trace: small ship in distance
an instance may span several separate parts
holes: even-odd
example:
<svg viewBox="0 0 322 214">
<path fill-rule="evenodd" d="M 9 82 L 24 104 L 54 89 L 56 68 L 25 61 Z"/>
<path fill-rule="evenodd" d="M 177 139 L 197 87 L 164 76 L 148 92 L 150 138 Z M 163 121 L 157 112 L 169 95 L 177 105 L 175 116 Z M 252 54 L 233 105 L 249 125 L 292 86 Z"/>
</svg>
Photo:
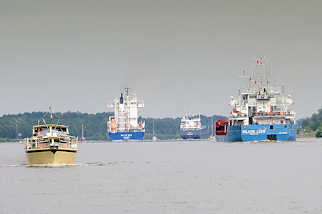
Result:
<svg viewBox="0 0 322 214">
<path fill-rule="evenodd" d="M 195 139 L 208 138 L 209 133 L 208 132 L 207 126 L 203 126 L 201 123 L 201 121 L 200 114 L 196 115 L 186 115 L 182 117 L 180 124 L 180 134 L 181 138 L 186 139 Z"/>
</svg>

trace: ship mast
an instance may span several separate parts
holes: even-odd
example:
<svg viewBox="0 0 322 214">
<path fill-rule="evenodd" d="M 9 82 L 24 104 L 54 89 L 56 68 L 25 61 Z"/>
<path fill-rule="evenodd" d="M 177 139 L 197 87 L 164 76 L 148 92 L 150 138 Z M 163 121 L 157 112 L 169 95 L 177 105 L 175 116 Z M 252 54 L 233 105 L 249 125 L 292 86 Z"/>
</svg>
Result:
<svg viewBox="0 0 322 214">
<path fill-rule="evenodd" d="M 153 138 L 155 134 L 154 129 L 154 118 L 153 121 Z"/>
<path fill-rule="evenodd" d="M 52 124 L 53 122 L 53 115 L 51 106 L 49 106 L 50 116 L 50 120 Z"/>
<path fill-rule="evenodd" d="M 131 108 L 130 103 L 129 92 L 129 88 L 127 87 L 126 86 L 125 91 L 126 106 L 125 109 L 126 107 L 125 113 L 126 111 L 126 117 L 127 123 L 126 121 L 126 126 L 128 126 L 127 129 L 128 130 L 131 128 L 130 125 L 131 127 L 130 123 L 131 125 L 130 120 L 130 114 Z"/>
<path fill-rule="evenodd" d="M 129 94 L 129 89 L 131 88 L 126 87 L 125 90 L 125 95 L 128 96 Z"/>
<path fill-rule="evenodd" d="M 81 142 L 84 143 L 85 142 L 84 131 L 84 125 L 82 122 L 81 127 Z"/>
</svg>

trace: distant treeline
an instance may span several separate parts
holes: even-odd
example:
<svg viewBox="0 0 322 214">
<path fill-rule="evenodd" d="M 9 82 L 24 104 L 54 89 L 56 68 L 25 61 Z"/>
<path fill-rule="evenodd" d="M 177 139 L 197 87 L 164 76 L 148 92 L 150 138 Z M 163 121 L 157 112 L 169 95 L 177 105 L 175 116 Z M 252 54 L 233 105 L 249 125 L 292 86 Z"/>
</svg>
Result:
<svg viewBox="0 0 322 214">
<path fill-rule="evenodd" d="M 304 119 L 302 122 L 302 127 L 304 131 L 304 132 L 309 133 L 315 133 L 315 136 L 318 137 L 322 137 L 322 108 L 320 109 L 319 109 L 317 113 L 315 113 L 309 118 Z"/>
<path fill-rule="evenodd" d="M 315 136 L 318 137 L 322 137 L 322 108 L 320 108 L 317 113 L 312 114 L 312 116 L 303 120 L 302 123 L 302 127 L 304 131 L 304 132 L 309 133 L 315 133 Z"/>
<path fill-rule="evenodd" d="M 107 112 L 92 114 L 77 112 L 68 112 L 64 113 L 54 113 L 54 123 L 64 124 L 69 126 L 71 135 L 80 137 L 82 124 L 84 125 L 84 130 L 86 139 L 91 140 L 106 140 L 107 122 L 107 118 L 113 113 Z M 3 141 L 14 139 L 20 139 L 31 136 L 32 132 L 32 126 L 38 124 L 38 121 L 42 122 L 43 117 L 48 124 L 50 122 L 49 113 L 43 112 L 34 112 L 30 113 L 27 113 L 11 115 L 3 115 L 0 119 L 0 140 Z M 170 139 L 179 138 L 179 132 L 180 118 L 144 118 L 146 125 L 146 130 L 145 139 L 151 139 L 153 131 L 153 122 L 154 124 L 154 132 L 158 139 Z M 220 119 L 226 119 L 225 117 L 216 115 L 209 117 L 201 115 L 201 119 L 202 125 L 206 125 L 211 133 L 211 122 Z"/>
</svg>

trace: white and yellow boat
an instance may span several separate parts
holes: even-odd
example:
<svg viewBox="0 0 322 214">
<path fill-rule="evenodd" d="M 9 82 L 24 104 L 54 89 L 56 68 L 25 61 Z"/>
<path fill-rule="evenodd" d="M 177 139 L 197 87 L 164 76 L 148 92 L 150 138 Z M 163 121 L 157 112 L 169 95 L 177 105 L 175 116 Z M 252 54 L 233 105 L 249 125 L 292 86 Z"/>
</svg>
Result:
<svg viewBox="0 0 322 214">
<path fill-rule="evenodd" d="M 77 150 L 77 144 L 78 140 L 76 137 L 70 136 L 68 126 L 63 125 L 49 124 L 41 125 L 37 124 L 39 125 L 33 126 L 33 136 L 29 138 L 25 138 L 25 150 L 28 160 L 29 164 L 34 165 L 43 165 L 52 164 L 56 165 L 65 164 L 74 164 Z"/>
</svg>

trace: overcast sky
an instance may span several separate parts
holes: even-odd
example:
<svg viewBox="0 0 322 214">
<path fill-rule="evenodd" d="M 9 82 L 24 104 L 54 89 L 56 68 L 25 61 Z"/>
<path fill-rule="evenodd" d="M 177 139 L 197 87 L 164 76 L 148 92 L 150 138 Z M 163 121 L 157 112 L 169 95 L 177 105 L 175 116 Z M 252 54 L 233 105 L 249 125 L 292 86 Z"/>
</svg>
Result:
<svg viewBox="0 0 322 214">
<path fill-rule="evenodd" d="M 254 64 L 257 56 L 266 56 L 276 81 L 285 86 L 288 93 L 293 95 L 298 117 L 305 117 L 310 115 L 322 106 L 322 52 L 321 1 L 267 1 L 256 0 L 252 1 L 178 0 L 117 0 L 113 1 L 93 0 L 89 1 L 75 0 L 1 0 L 0 5 L 0 97 L 1 101 L 0 114 L 15 113 L 47 110 L 50 104 L 55 111 L 78 111 L 91 113 L 108 111 L 107 106 L 124 86 L 132 88 L 145 103 L 144 116 L 160 117 L 181 115 L 185 113 L 202 113 L 208 115 L 216 114 L 229 115 L 229 97 L 236 94 L 241 84 L 239 77 L 242 71 Z"/>
</svg>

